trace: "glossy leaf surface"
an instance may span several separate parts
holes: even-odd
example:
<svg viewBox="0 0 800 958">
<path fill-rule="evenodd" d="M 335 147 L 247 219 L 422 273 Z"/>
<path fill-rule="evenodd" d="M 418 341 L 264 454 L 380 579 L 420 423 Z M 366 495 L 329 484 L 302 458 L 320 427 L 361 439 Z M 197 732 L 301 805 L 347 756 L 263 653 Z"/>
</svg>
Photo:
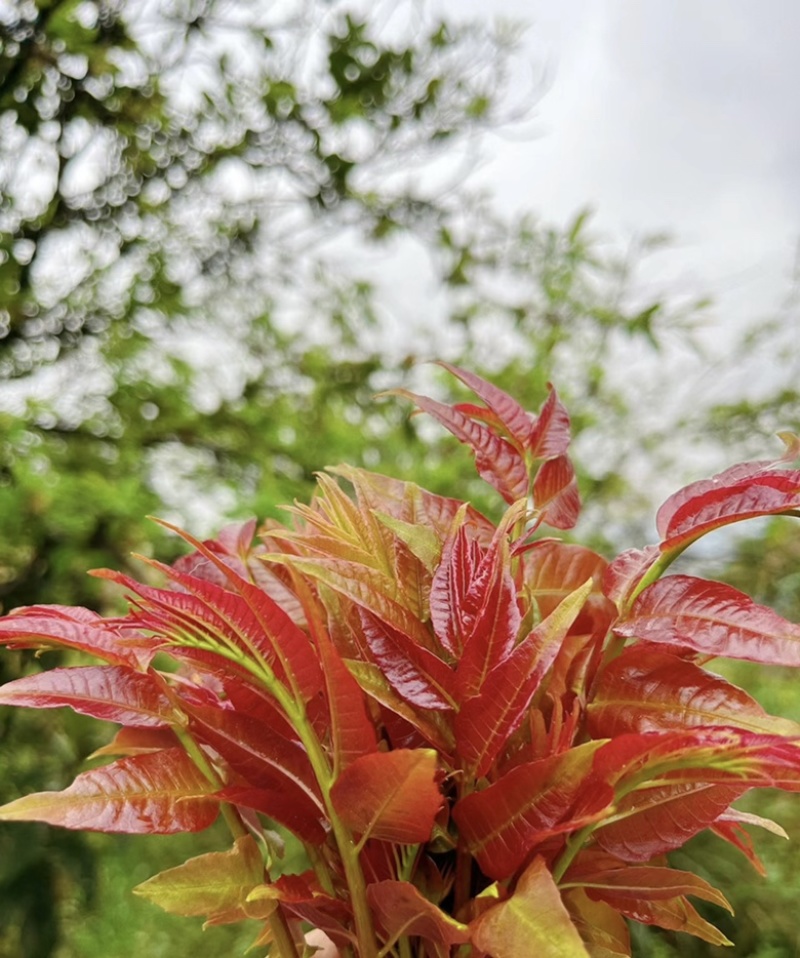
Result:
<svg viewBox="0 0 800 958">
<path fill-rule="evenodd" d="M 42 792 L 23 797 L 0 807 L 0 821 L 39 821 L 67 828 L 121 833 L 156 834 L 200 831 L 210 826 L 218 816 L 219 804 L 208 796 L 216 790 L 181 749 L 175 749 L 123 758 L 113 764 L 81 773 L 67 789 L 59 792 Z"/>
<path fill-rule="evenodd" d="M 471 924 L 471 939 L 480 950 L 496 958 L 516 958 L 528 954 L 551 958 L 591 958 L 563 903 L 558 889 L 543 859 L 537 858 L 522 874 L 515 890 L 511 897 L 486 911 Z"/>
<path fill-rule="evenodd" d="M 175 710 L 152 675 L 123 666 L 108 665 L 50 669 L 45 672 L 21 678 L 0 687 L 0 705 L 11 705 L 38 708 L 53 708 L 67 706 L 82 714 L 128 726 L 143 727 L 164 727 L 176 720 Z"/>
<path fill-rule="evenodd" d="M 345 769 L 333 786 L 331 796 L 338 813 L 347 826 L 363 838 L 370 837 L 390 842 L 414 844 L 427 841 L 430 837 L 435 819 L 442 804 L 436 753 L 433 749 L 397 749 L 390 752 L 378 752 L 358 759 Z"/>
<path fill-rule="evenodd" d="M 800 626 L 788 621 L 766 606 L 757 604 L 745 594 L 728 585 L 684 575 L 672 575 L 663 578 L 646 588 L 636 600 L 628 617 L 614 628 L 617 634 L 694 651 L 707 655 L 741 659 L 775 665 L 800 666 Z"/>
</svg>

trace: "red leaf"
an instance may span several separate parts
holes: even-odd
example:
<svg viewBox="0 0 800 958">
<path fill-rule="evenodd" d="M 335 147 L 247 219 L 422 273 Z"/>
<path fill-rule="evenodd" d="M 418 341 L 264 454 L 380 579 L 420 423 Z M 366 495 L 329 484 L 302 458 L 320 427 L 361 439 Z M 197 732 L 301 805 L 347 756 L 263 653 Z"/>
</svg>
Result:
<svg viewBox="0 0 800 958">
<path fill-rule="evenodd" d="M 511 897 L 482 913 L 470 926 L 472 941 L 477 948 L 494 958 L 521 958 L 526 955 L 542 958 L 590 958 L 588 953 L 565 907 L 558 889 L 543 859 L 539 857 L 524 871 Z"/>
<path fill-rule="evenodd" d="M 483 872 L 491 878 L 502 879 L 509 877 L 534 851 L 540 843 L 555 835 L 575 830 L 597 819 L 608 809 L 613 798 L 612 790 L 601 783 L 589 790 L 585 787 L 591 771 L 593 758 L 602 743 L 590 742 L 554 756 L 515 767 L 496 782 L 481 791 L 470 794 L 455 805 L 453 815 L 467 848 L 476 858 Z"/>
<path fill-rule="evenodd" d="M 475 456 L 476 466 L 481 477 L 496 489 L 509 504 L 526 496 L 528 492 L 528 475 L 527 466 L 523 457 L 508 440 L 499 436 L 491 430 L 450 406 L 402 389 L 390 391 L 407 398 L 436 419 L 461 441 L 471 447 Z"/>
<path fill-rule="evenodd" d="M 546 460 L 537 472 L 533 485 L 533 496 L 535 507 L 543 522 L 557 529 L 566 530 L 573 528 L 580 514 L 580 500 L 573 466 L 568 457 L 565 455 Z"/>
<path fill-rule="evenodd" d="M 466 638 L 463 630 L 470 625 L 464 621 L 465 613 L 469 614 L 466 599 L 484 551 L 477 542 L 469 538 L 463 512 L 456 517 L 442 550 L 441 560 L 433 576 L 430 595 L 430 612 L 433 629 L 443 648 L 455 658 L 460 657 Z"/>
<path fill-rule="evenodd" d="M 383 622 L 365 609 L 361 609 L 360 613 L 365 638 L 375 661 L 388 681 L 405 700 L 421 708 L 437 710 L 448 710 L 454 707 L 453 687 L 456 676 L 448 665 L 431 652 L 415 643 L 409 636 Z"/>
<path fill-rule="evenodd" d="M 572 631 L 581 633 L 606 632 L 615 613 L 614 607 L 601 591 L 603 577 L 608 566 L 604 558 L 591 550 L 579 545 L 544 539 L 538 541 L 524 556 L 524 583 L 526 591 L 535 599 L 541 617 L 545 618 L 558 606 L 560 602 L 591 578 L 593 582 L 593 587 Z"/>
<path fill-rule="evenodd" d="M 0 643 L 13 648 L 41 648 L 64 647 L 90 653 L 112 664 L 125 665 L 135 668 L 145 668 L 154 654 L 156 642 L 139 637 L 135 640 L 127 638 L 115 620 L 106 620 L 96 613 L 83 608 L 48 605 L 19 608 L 7 616 L 0 618 Z"/>
<path fill-rule="evenodd" d="M 438 943 L 447 948 L 467 942 L 469 938 L 468 928 L 439 909 L 435 904 L 423 897 L 414 885 L 405 881 L 386 880 L 370 884 L 367 889 L 367 900 L 384 933 L 387 940 L 409 936 L 414 936 Z"/>
<path fill-rule="evenodd" d="M 511 576 L 507 535 L 507 526 L 514 521 L 515 510 L 510 510 L 506 515 L 490 547 L 485 552 L 459 607 L 453 613 L 461 616 L 461 630 L 464 646 L 456 671 L 458 693 L 462 701 L 480 692 L 484 681 L 491 669 L 506 658 L 514 647 L 521 623 L 515 584 Z"/>
<path fill-rule="evenodd" d="M 569 446 L 571 436 L 570 419 L 566 409 L 560 401 L 554 388 L 548 383 L 549 394 L 534 423 L 529 438 L 528 446 L 530 454 L 535 458 L 548 459 L 566 454 Z"/>
<path fill-rule="evenodd" d="M 680 731 L 693 726 L 730 726 L 755 732 L 781 734 L 800 734 L 800 724 L 771 716 L 747 693 L 690 662 L 651 646 L 634 645 L 626 650 L 603 671 L 594 698 L 588 705 L 588 728 L 593 738 L 611 738 L 630 732 Z"/>
<path fill-rule="evenodd" d="M 781 469 L 762 468 L 748 473 L 749 467 L 761 464 L 741 464 L 709 480 L 704 480 L 690 485 L 668 499 L 659 510 L 657 517 L 657 527 L 662 538 L 661 551 L 672 551 L 682 548 L 701 535 L 730 523 L 758 516 L 777 514 L 800 508 L 800 471 Z"/>
<path fill-rule="evenodd" d="M 140 626 L 163 636 L 162 640 L 178 645 L 200 646 L 200 650 L 222 655 L 230 645 L 255 661 L 262 655 L 284 683 L 295 687 L 307 702 L 322 689 L 322 675 L 318 660 L 307 636 L 266 593 L 230 572 L 236 583 L 237 593 L 207 581 L 155 564 L 180 587 L 180 591 L 145 586 L 119 573 L 103 571 L 103 577 L 116 581 L 139 597 L 138 609 L 130 615 Z"/>
<path fill-rule="evenodd" d="M 603 579 L 603 590 L 607 597 L 621 609 L 643 577 L 657 560 L 660 554 L 658 546 L 649 546 L 642 550 L 633 549 L 623 552 L 609 564 Z"/>
<path fill-rule="evenodd" d="M 0 821 L 39 821 L 67 828 L 119 833 L 158 834 L 200 831 L 210 826 L 218 815 L 219 803 L 209 796 L 215 789 L 180 748 L 123 758 L 113 764 L 81 773 L 67 789 L 59 792 L 43 792 L 25 796 L 0 807 Z"/>
<path fill-rule="evenodd" d="M 266 813 L 283 822 L 286 807 L 292 812 L 292 827 L 310 841 L 323 841 L 325 833 L 321 823 L 325 821 L 325 814 L 314 775 L 305 752 L 297 742 L 287 740 L 275 730 L 252 718 L 227 709 L 197 707 L 187 707 L 191 717 L 190 728 L 198 739 L 214 748 L 230 767 L 252 787 L 272 793 L 279 802 L 271 811 L 259 806 Z"/>
<path fill-rule="evenodd" d="M 544 676 L 552 664 L 570 627 L 575 620 L 592 586 L 592 580 L 588 581 L 568 597 L 516 647 L 506 659 L 490 671 L 476 695 L 464 701 L 455 721 L 455 727 L 458 750 L 464 760 L 466 769 L 477 778 L 484 776 L 522 720 L 524 713 Z"/>
<path fill-rule="evenodd" d="M 296 689 L 306 701 L 310 701 L 322 689 L 322 678 L 318 659 L 307 636 L 275 601 L 260 588 L 236 573 L 195 538 L 171 524 L 158 520 L 165 527 L 179 535 L 200 553 L 214 563 L 228 581 L 228 590 L 216 587 L 211 583 L 156 564 L 178 584 L 206 604 L 211 613 L 221 612 L 223 617 L 231 612 L 235 618 L 234 627 L 252 628 L 255 622 L 256 631 L 246 636 L 262 643 L 280 663 L 290 685 Z"/>
<path fill-rule="evenodd" d="M 177 717 L 174 709 L 151 674 L 143 673 L 121 665 L 58 668 L 17 679 L 0 687 L 0 704 L 40 708 L 52 708 L 68 706 L 78 713 L 128 726 L 149 727 L 162 727 L 175 722 Z"/>
<path fill-rule="evenodd" d="M 473 373 L 469 372 L 443 361 L 436 363 L 446 369 L 466 385 L 487 404 L 520 450 L 524 450 L 529 445 L 533 424 L 533 418 L 518 402 L 502 390 Z"/>
<path fill-rule="evenodd" d="M 618 635 L 637 638 L 648 642 L 671 645 L 716 657 L 720 656 L 777 665 L 800 666 L 800 626 L 788 621 L 769 608 L 756 603 L 745 594 L 727 585 L 684 575 L 673 575 L 660 579 L 645 589 L 636 600 L 629 615 L 613 629 Z"/>
<path fill-rule="evenodd" d="M 441 775 L 437 763 L 437 752 L 432 749 L 397 749 L 390 752 L 379 752 L 364 756 L 351 764 L 337 779 L 331 791 L 331 797 L 337 813 L 345 824 L 364 840 L 369 837 L 390 842 L 414 844 L 428 841 L 443 799 L 439 786 Z"/>
</svg>

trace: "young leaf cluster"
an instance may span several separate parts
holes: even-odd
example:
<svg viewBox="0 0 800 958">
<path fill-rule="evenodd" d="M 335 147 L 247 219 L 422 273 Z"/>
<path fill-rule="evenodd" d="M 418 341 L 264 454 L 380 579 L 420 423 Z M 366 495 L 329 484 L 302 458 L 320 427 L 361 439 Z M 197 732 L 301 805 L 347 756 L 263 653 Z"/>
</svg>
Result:
<svg viewBox="0 0 800 958">
<path fill-rule="evenodd" d="M 666 855 L 706 829 L 738 848 L 757 870 L 763 869 L 746 826 L 781 827 L 733 807 L 753 787 L 800 791 L 800 724 L 768 715 L 750 695 L 704 667 L 716 656 L 786 666 L 800 666 L 800 627 L 727 585 L 666 571 L 677 556 L 701 535 L 755 515 L 799 514 L 800 485 L 795 439 L 777 462 L 749 462 L 678 491 L 658 510 L 659 543 L 608 560 L 584 547 L 542 533 L 573 528 L 581 507 L 569 455 L 570 419 L 553 389 L 535 417 L 499 388 L 464 370 L 443 364 L 483 401 L 450 405 L 397 389 L 473 449 L 478 471 L 509 505 L 496 526 L 468 504 L 405 482 L 342 465 L 322 475 L 311 504 L 290 506 L 288 524 L 245 522 L 204 543 L 177 529 L 193 551 L 170 566 L 153 563 L 163 581 L 157 587 L 105 569 L 95 574 L 119 584 L 129 597 L 128 614 L 112 618 L 57 605 L 21 608 L 0 620 L 0 642 L 11 648 L 64 648 L 91 654 L 103 663 L 59 668 L 11 681 L 0 689 L 0 703 L 37 708 L 67 707 L 121 726 L 100 754 L 114 760 L 81 773 L 66 790 L 23 796 L 0 808 L 0 821 L 35 820 L 69 828 L 131 833 L 199 832 L 223 815 L 233 833 L 231 849 L 202 855 L 146 881 L 136 891 L 176 914 L 202 916 L 210 923 L 259 922 L 258 944 L 281 958 L 311 954 L 316 947 L 350 958 L 515 958 L 527 954 L 600 958 L 631 955 L 629 920 L 689 933 L 718 946 L 730 942 L 690 903 L 692 898 L 729 908 L 724 895 L 699 876 L 669 867 Z M 282 867 L 281 849 L 292 841 L 305 867 L 292 873 Z"/>
</svg>

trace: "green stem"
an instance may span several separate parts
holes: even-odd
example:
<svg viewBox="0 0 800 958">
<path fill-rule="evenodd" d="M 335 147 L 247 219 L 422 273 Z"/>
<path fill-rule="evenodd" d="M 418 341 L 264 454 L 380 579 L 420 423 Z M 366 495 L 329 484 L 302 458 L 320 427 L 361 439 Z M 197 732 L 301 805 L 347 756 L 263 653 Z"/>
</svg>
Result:
<svg viewBox="0 0 800 958">
<path fill-rule="evenodd" d="M 211 784 L 217 789 L 222 788 L 224 784 L 204 753 L 187 730 L 179 726 L 173 726 L 173 730 L 187 753 L 197 767 Z M 278 947 L 280 958 L 299 958 L 298 953 L 284 914 L 278 902 L 269 917 L 268 921 L 273 938 Z M 246 836 L 248 832 L 233 806 L 228 803 L 221 802 L 221 812 L 234 839 Z"/>
</svg>

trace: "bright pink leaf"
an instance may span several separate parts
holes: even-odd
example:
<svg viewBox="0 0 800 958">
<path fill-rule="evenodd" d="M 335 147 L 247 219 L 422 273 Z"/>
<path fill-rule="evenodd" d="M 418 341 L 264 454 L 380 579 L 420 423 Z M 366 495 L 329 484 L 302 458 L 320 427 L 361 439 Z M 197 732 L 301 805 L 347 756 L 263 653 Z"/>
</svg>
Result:
<svg viewBox="0 0 800 958">
<path fill-rule="evenodd" d="M 337 813 L 349 828 L 364 839 L 369 837 L 390 842 L 414 844 L 428 841 L 443 799 L 439 786 L 441 775 L 436 751 L 432 749 L 398 749 L 388 752 L 377 752 L 358 759 L 345 769 L 333 785 L 331 796 Z"/>
<path fill-rule="evenodd" d="M 175 711 L 152 674 L 138 671 L 121 665 L 58 668 L 17 679 L 0 687 L 0 705 L 11 705 L 35 708 L 52 708 L 68 706 L 78 713 L 128 726 L 149 727 L 162 727 L 173 723 L 177 717 Z"/>
<path fill-rule="evenodd" d="M 748 596 L 728 585 L 684 575 L 673 575 L 662 578 L 646 588 L 636 600 L 629 615 L 613 629 L 619 635 L 695 651 L 705 655 L 741 659 L 768 664 L 800 667 L 800 625 L 789 622 L 768 607 L 756 603 Z"/>
<path fill-rule="evenodd" d="M 662 538 L 661 551 L 673 551 L 684 547 L 699 536 L 730 523 L 754 517 L 782 513 L 800 508 L 800 471 L 781 469 L 764 469 L 747 476 L 743 464 L 712 479 L 692 484 L 668 499 L 659 510 L 657 517 L 657 527 Z"/>
<path fill-rule="evenodd" d="M 659 546 L 649 546 L 644 549 L 633 549 L 623 552 L 610 563 L 605 573 L 603 581 L 603 590 L 607 597 L 621 608 L 644 576 L 660 556 Z"/>
<path fill-rule="evenodd" d="M 38 821 L 72 829 L 119 833 L 162 834 L 200 831 L 210 826 L 217 817 L 220 804 L 209 796 L 216 789 L 197 768 L 181 748 L 123 758 L 113 764 L 81 773 L 68 788 L 59 792 L 42 792 L 25 796 L 0 807 L 0 821 Z"/>
</svg>

